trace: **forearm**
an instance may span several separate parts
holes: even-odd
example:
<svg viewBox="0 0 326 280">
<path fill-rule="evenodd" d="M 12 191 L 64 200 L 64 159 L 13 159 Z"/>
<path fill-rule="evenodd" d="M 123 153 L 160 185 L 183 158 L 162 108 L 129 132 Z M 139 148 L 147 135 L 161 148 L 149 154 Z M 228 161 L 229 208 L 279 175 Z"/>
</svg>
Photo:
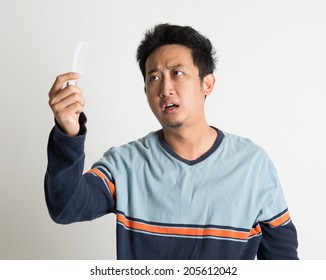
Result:
<svg viewBox="0 0 326 280">
<path fill-rule="evenodd" d="M 82 113 L 81 118 L 81 131 L 77 137 L 70 137 L 61 132 L 57 124 L 53 129 L 50 134 L 48 145 L 48 164 L 45 179 L 45 195 L 48 208 L 51 217 L 55 222 L 65 224 L 78 221 L 91 220 L 108 212 L 113 207 L 111 198 L 109 197 L 102 180 L 89 174 L 83 175 L 84 163 L 84 144 L 86 136 L 86 130 L 85 126 L 86 118 Z"/>
</svg>

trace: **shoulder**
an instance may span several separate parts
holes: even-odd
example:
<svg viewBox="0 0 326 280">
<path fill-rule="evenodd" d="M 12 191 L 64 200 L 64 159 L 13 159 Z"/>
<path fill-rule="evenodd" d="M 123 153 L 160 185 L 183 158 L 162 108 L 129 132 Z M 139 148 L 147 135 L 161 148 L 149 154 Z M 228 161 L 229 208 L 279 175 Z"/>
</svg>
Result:
<svg viewBox="0 0 326 280">
<path fill-rule="evenodd" d="M 114 146 L 107 150 L 102 157 L 98 161 L 93 164 L 93 167 L 101 165 L 103 166 L 112 173 L 120 173 L 133 167 L 139 167 L 145 162 L 149 161 L 153 156 L 159 154 L 159 141 L 158 139 L 159 131 L 154 131 L 139 139 L 120 146 Z"/>
<path fill-rule="evenodd" d="M 246 137 L 239 136 L 228 132 L 224 132 L 224 138 L 222 143 L 220 147 L 221 153 L 226 161 L 238 162 L 238 164 L 242 164 L 254 168 L 258 170 L 268 170 L 268 172 L 274 172 L 274 166 L 272 161 L 268 154 L 263 147 Z"/>
<path fill-rule="evenodd" d="M 233 134 L 232 133 L 224 132 L 223 146 L 228 149 L 235 152 L 250 152 L 255 153 L 266 154 L 265 150 L 259 145 L 252 141 L 251 139 Z"/>
<path fill-rule="evenodd" d="M 120 146 L 116 146 L 112 147 L 107 151 L 105 152 L 104 157 L 113 156 L 120 156 L 129 157 L 133 156 L 133 157 L 139 154 L 145 154 L 158 148 L 158 136 L 160 131 L 158 130 L 159 131 L 154 131 L 149 133 L 145 136 L 139 139 L 130 142 Z"/>
</svg>

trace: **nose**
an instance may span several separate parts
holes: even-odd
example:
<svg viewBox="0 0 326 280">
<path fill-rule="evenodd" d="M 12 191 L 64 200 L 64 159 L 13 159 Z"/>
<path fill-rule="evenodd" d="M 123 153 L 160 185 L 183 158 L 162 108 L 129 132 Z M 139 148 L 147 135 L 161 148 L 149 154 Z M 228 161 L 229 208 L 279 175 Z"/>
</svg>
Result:
<svg viewBox="0 0 326 280">
<path fill-rule="evenodd" d="M 163 98 L 174 94 L 175 92 L 173 82 L 170 78 L 166 77 L 164 77 L 162 82 L 161 84 L 160 93 L 159 91 L 159 96 Z"/>
</svg>

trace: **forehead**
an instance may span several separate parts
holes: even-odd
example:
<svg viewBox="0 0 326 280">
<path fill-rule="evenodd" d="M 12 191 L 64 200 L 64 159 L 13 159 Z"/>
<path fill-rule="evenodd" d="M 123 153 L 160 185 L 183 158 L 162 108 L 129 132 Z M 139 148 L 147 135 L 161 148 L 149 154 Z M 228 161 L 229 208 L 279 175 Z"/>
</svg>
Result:
<svg viewBox="0 0 326 280">
<path fill-rule="evenodd" d="M 174 65 L 194 66 L 192 56 L 191 49 L 185 46 L 173 44 L 169 45 L 165 45 L 158 48 L 153 51 L 148 57 L 146 61 L 146 71 L 149 71 L 154 68 L 159 68 L 166 67 Z"/>
</svg>

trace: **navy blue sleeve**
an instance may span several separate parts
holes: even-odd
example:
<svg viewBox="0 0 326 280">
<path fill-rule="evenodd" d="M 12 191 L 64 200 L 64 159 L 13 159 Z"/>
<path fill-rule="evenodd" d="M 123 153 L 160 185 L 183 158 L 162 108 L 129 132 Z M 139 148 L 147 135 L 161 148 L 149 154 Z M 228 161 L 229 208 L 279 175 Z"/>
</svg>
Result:
<svg viewBox="0 0 326 280">
<path fill-rule="evenodd" d="M 83 174 L 85 153 L 84 152 L 84 144 L 86 136 L 86 116 L 82 113 L 80 117 L 81 131 L 76 137 L 70 137 L 62 132 L 57 124 L 52 130 L 49 137 L 47 150 L 48 162 L 45 178 L 45 196 L 49 214 L 54 221 L 61 224 L 66 224 L 81 221 L 92 220 L 115 210 L 115 201 L 108 189 L 103 179 L 90 173 Z"/>
<path fill-rule="evenodd" d="M 297 247 L 298 247 L 297 234 L 295 227 L 291 220 L 284 225 L 275 227 L 265 223 L 260 224 L 262 231 L 262 239 L 258 251 L 257 255 L 257 259 L 266 260 L 298 260 Z"/>
</svg>

